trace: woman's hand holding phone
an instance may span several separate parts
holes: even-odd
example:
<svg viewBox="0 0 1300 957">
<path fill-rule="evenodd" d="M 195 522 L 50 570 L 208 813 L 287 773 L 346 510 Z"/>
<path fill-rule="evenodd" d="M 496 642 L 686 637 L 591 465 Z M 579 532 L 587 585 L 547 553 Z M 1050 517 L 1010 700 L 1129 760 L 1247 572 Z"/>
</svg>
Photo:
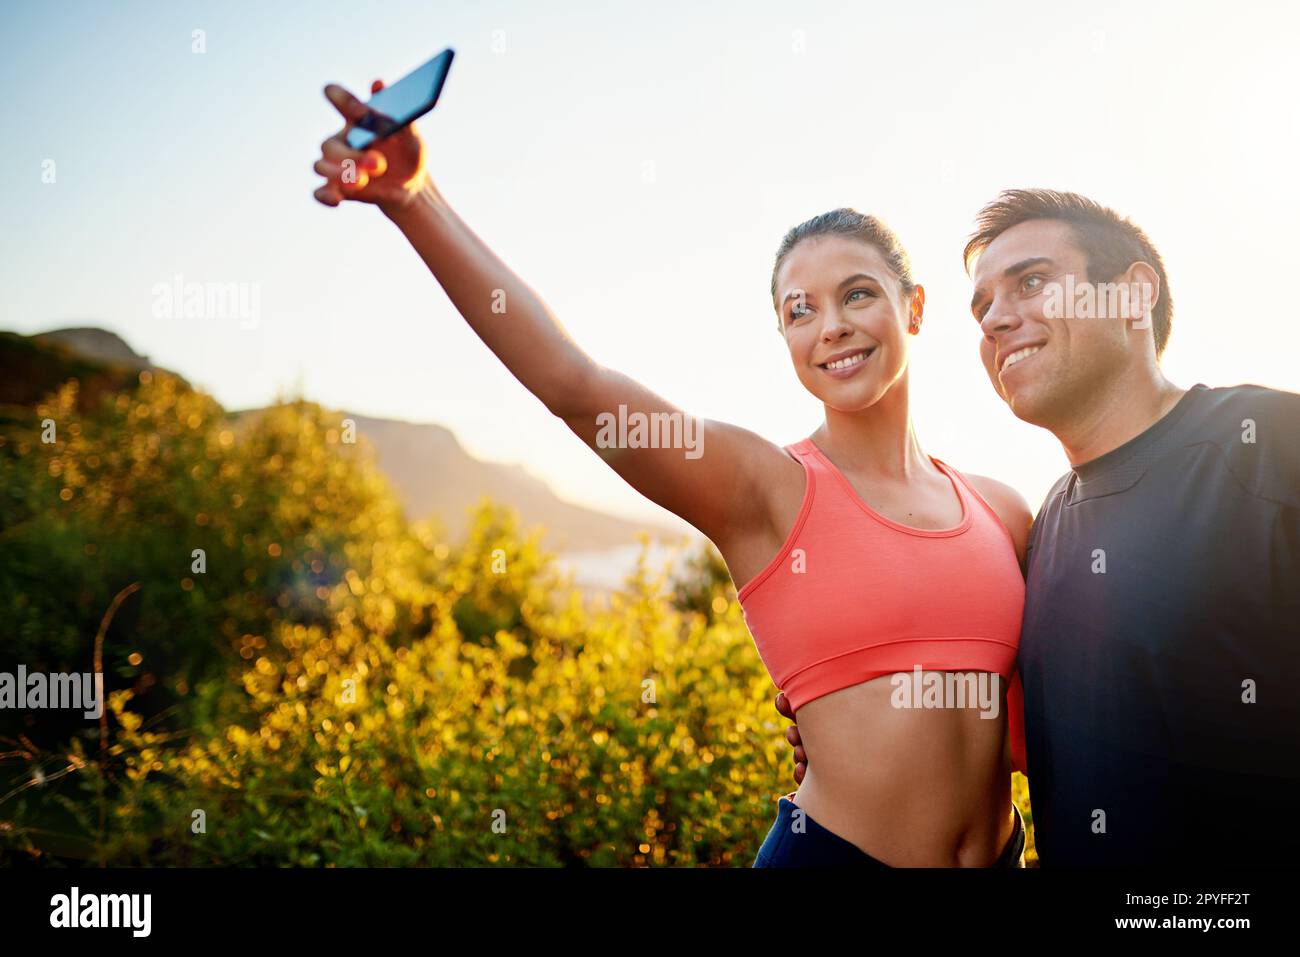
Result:
<svg viewBox="0 0 1300 957">
<path fill-rule="evenodd" d="M 345 119 L 344 128 L 321 144 L 322 155 L 312 168 L 328 180 L 314 192 L 315 199 L 333 208 L 346 199 L 374 204 L 390 215 L 406 209 L 430 181 L 424 162 L 424 143 L 411 123 L 391 135 L 360 151 L 350 148 L 346 139 L 348 133 L 367 110 L 367 106 L 340 85 L 330 84 L 324 88 L 325 95 Z M 383 81 L 374 80 L 371 94 L 383 89 Z"/>
</svg>

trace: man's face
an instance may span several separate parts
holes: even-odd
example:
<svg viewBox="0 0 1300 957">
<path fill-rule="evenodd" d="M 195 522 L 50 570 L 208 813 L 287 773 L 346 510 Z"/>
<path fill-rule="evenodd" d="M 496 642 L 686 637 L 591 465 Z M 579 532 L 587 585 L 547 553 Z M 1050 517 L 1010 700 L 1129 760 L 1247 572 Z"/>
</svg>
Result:
<svg viewBox="0 0 1300 957">
<path fill-rule="evenodd" d="M 982 328 L 981 357 L 992 385 L 1019 419 L 1054 430 L 1064 427 L 1105 390 L 1115 387 L 1124 369 L 1135 359 L 1125 317 L 1066 318 L 1060 307 L 1069 276 L 1079 288 L 1088 282 L 1086 254 L 1075 244 L 1069 225 L 1058 220 L 1033 220 L 1011 227 L 995 239 L 976 260 L 972 312 Z"/>
</svg>

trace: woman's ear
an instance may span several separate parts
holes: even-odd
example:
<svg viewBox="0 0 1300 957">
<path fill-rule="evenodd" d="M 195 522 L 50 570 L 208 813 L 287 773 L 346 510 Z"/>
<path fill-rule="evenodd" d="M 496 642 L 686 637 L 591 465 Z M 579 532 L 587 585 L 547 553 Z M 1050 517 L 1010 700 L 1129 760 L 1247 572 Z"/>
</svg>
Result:
<svg viewBox="0 0 1300 957">
<path fill-rule="evenodd" d="M 914 335 L 919 333 L 923 319 L 925 295 L 923 286 L 917 284 L 914 289 L 910 298 L 909 327 L 909 332 Z"/>
</svg>

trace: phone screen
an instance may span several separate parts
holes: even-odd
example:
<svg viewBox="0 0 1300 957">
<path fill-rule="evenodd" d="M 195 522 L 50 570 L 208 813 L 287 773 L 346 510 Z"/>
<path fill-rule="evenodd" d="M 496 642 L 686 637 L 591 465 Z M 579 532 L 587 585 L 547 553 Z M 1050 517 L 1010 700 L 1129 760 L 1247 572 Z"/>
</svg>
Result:
<svg viewBox="0 0 1300 957">
<path fill-rule="evenodd" d="M 368 113 L 358 121 L 348 133 L 347 140 L 352 149 L 361 149 L 378 139 L 386 137 L 432 109 L 437 101 L 454 54 L 452 49 L 448 48 L 392 85 L 376 93 L 367 103 Z"/>
</svg>

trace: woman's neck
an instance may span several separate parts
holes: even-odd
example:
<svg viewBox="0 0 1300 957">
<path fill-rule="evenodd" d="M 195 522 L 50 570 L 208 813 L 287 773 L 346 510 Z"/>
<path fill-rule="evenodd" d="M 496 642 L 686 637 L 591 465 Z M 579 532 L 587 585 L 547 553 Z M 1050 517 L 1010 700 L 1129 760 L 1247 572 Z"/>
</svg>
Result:
<svg viewBox="0 0 1300 957">
<path fill-rule="evenodd" d="M 824 423 L 811 436 L 815 444 L 843 470 L 875 473 L 905 481 L 919 472 L 930 468 L 930 461 L 923 451 L 910 422 L 907 377 L 905 373 L 872 407 L 856 412 L 845 412 L 826 406 Z"/>
</svg>

